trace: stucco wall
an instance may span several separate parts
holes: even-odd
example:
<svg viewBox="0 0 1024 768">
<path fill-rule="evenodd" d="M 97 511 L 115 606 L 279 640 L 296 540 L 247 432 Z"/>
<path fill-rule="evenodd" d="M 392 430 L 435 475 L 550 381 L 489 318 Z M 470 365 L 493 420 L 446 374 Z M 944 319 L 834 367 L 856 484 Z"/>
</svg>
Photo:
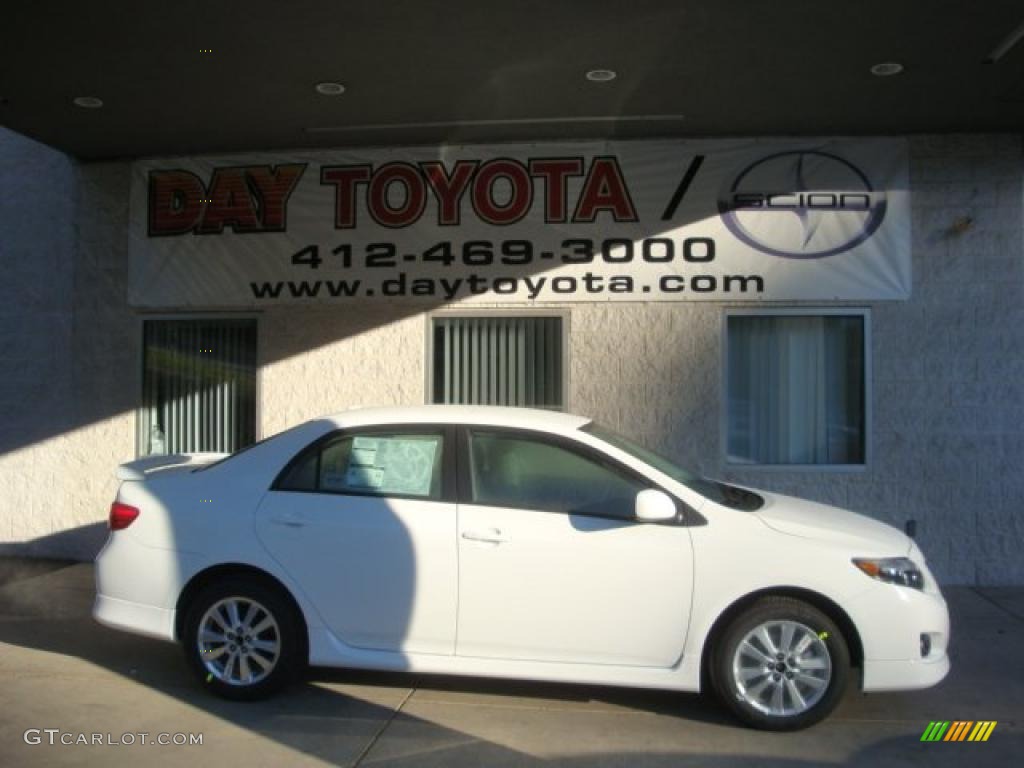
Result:
<svg viewBox="0 0 1024 768">
<path fill-rule="evenodd" d="M 16 541 L 34 538 L 41 531 L 49 531 L 61 516 L 58 507 L 63 504 L 64 477 L 51 458 L 61 452 L 61 438 L 52 439 L 70 419 L 72 390 L 71 363 L 74 232 L 76 185 L 74 165 L 65 157 L 18 135 L 0 128 L 0 262 L 3 266 L 3 300 L 0 304 L 0 528 L 0 541 Z"/>
<path fill-rule="evenodd" d="M 954 136 L 911 139 L 914 290 L 910 301 L 871 304 L 873 381 L 870 467 L 858 473 L 731 471 L 723 463 L 720 442 L 722 304 L 565 305 L 569 318 L 569 407 L 634 435 L 703 472 L 848 507 L 899 525 L 917 518 L 919 540 L 940 578 L 948 583 L 1024 583 L 1024 564 L 1018 554 L 1024 542 L 1024 340 L 1024 168 L 1020 136 Z M 78 207 L 77 231 L 61 240 L 42 217 L 29 230 L 50 235 L 73 279 L 51 286 L 45 270 L 15 272 L 18 291 L 53 290 L 52 311 L 65 318 L 52 366 L 26 375 L 40 389 L 49 380 L 64 393 L 61 416 L 43 417 L 46 426 L 35 438 L 0 455 L 0 541 L 50 554 L 91 555 L 102 536 L 101 522 L 115 490 L 113 466 L 134 456 L 134 408 L 139 398 L 140 328 L 138 315 L 126 307 L 128 166 L 121 164 L 75 166 L 57 156 L 54 171 L 75 188 L 61 204 Z M 281 307 L 259 314 L 260 430 L 265 436 L 310 417 L 358 405 L 424 402 L 426 317 L 419 307 L 379 305 L 331 308 Z M 26 392 L 0 389 L 0 404 L 18 413 Z M 15 342 L 24 345 L 31 321 L 11 321 Z M 953 224 L 966 216 L 972 224 L 961 232 Z M 59 533 L 95 523 L 81 533 Z"/>
<path fill-rule="evenodd" d="M 0 314 L 0 551 L 63 557 L 91 557 L 105 539 L 104 517 L 117 486 L 111 469 L 131 455 L 137 355 L 133 313 L 126 307 L 128 168 L 125 164 L 79 165 L 59 152 L 0 128 L 0 261 L 5 273 L 5 298 Z"/>
</svg>

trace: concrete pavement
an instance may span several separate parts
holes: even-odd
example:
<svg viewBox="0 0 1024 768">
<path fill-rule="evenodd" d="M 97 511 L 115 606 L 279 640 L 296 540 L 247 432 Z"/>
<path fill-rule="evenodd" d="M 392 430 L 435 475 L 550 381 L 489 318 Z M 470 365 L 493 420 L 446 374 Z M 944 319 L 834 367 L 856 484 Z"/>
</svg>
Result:
<svg viewBox="0 0 1024 768">
<path fill-rule="evenodd" d="M 727 766 L 903 766 L 1004 765 L 1020 762 L 1024 746 L 1024 588 L 948 588 L 954 628 L 953 672 L 939 687 L 928 691 L 866 696 L 852 689 L 831 719 L 810 730 L 792 734 L 768 734 L 739 727 L 715 705 L 701 696 L 650 691 L 313 669 L 307 681 L 268 701 L 248 704 L 217 700 L 192 683 L 178 646 L 107 630 L 91 620 L 92 565 L 0 559 L 0 765 L 163 766 L 209 764 L 257 766 L 298 765 L 391 766 Z M 920 743 L 920 734 L 931 720 L 997 720 L 998 725 L 987 743 Z M 145 732 L 151 740 L 161 733 L 202 733 L 202 745 L 126 745 L 60 744 L 81 734 L 123 735 Z M 40 744 L 25 743 L 27 729 L 38 729 Z M 51 746 L 44 729 L 59 729 Z"/>
</svg>

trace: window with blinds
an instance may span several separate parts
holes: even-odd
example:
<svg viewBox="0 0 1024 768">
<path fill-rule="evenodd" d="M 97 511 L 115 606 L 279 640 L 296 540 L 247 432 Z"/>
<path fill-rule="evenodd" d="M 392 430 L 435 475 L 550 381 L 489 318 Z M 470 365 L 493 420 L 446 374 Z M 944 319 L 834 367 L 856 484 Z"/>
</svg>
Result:
<svg viewBox="0 0 1024 768">
<path fill-rule="evenodd" d="M 433 319 L 433 403 L 501 405 L 558 409 L 564 407 L 564 377 L 563 318 L 537 316 L 515 317 L 501 316 L 461 317 L 437 317 Z"/>
<path fill-rule="evenodd" d="M 139 451 L 141 455 L 199 452 L 234 452 L 254 442 L 256 430 L 256 320 L 185 320 L 148 320 L 144 322 L 144 345 L 143 406 L 139 421 Z"/>
<path fill-rule="evenodd" d="M 867 318 L 866 313 L 846 309 L 822 315 L 795 313 L 745 313 L 727 315 L 727 449 L 729 463 L 763 465 L 864 465 L 867 441 Z"/>
</svg>

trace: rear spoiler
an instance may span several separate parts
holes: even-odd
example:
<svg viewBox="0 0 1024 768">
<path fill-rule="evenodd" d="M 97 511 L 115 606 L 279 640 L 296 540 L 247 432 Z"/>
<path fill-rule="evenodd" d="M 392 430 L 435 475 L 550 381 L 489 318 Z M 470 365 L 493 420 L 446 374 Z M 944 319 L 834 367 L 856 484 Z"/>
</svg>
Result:
<svg viewBox="0 0 1024 768">
<path fill-rule="evenodd" d="M 158 470 L 189 465 L 201 466 L 209 464 L 227 457 L 229 453 L 208 453 L 175 454 L 150 456 L 130 462 L 119 465 L 116 471 L 116 477 L 123 481 L 143 481 L 148 473 Z"/>
</svg>

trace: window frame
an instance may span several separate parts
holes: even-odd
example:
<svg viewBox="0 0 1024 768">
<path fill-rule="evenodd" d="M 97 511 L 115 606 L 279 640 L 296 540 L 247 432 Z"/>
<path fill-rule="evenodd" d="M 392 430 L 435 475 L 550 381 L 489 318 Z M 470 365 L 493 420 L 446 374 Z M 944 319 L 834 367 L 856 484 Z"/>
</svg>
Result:
<svg viewBox="0 0 1024 768">
<path fill-rule="evenodd" d="M 683 500 L 650 477 L 628 466 L 611 456 L 592 446 L 562 435 L 528 429 L 485 424 L 465 424 L 458 427 L 457 472 L 457 491 L 458 503 L 477 507 L 520 510 L 526 513 L 584 517 L 618 521 L 624 524 L 686 526 L 703 525 L 706 521 Z M 607 468 L 650 489 L 662 491 L 674 502 L 677 512 L 672 520 L 654 522 L 637 520 L 633 517 L 624 517 L 586 512 L 574 512 L 492 504 L 473 500 L 470 438 L 473 431 L 497 433 L 518 439 L 532 440 L 566 450 Z"/>
<path fill-rule="evenodd" d="M 211 322 L 245 320 L 252 321 L 255 325 L 256 360 L 254 392 L 255 406 L 254 413 L 255 425 L 253 446 L 265 439 L 262 427 L 263 379 L 262 381 L 261 315 L 249 311 L 226 312 L 172 313 L 164 312 L 142 313 L 135 316 L 136 352 L 136 396 L 134 440 L 134 450 L 136 459 L 148 456 L 142 453 L 144 441 L 143 426 L 146 417 L 145 396 L 145 322 L 150 321 L 207 321 Z"/>
<path fill-rule="evenodd" d="M 331 430 L 300 449 L 279 471 L 267 490 L 282 493 L 294 493 L 367 498 L 404 500 L 439 503 L 456 503 L 457 436 L 453 426 L 445 424 L 377 424 L 364 427 L 350 427 Z M 440 435 L 442 439 L 441 492 L 438 498 L 408 494 L 384 494 L 351 490 L 304 489 L 282 488 L 280 484 L 296 465 L 305 459 L 308 454 L 320 451 L 325 443 L 339 438 L 390 434 L 429 435 Z"/>
<path fill-rule="evenodd" d="M 570 395 L 570 366 L 569 331 L 571 314 L 569 309 L 543 309 L 519 308 L 506 308 L 481 310 L 465 309 L 452 310 L 448 309 L 425 313 L 425 329 L 424 404 L 433 405 L 434 363 L 434 319 L 453 318 L 481 319 L 526 317 L 535 318 L 559 318 L 561 322 L 562 366 L 561 408 L 553 409 L 562 412 L 571 412 Z"/>
<path fill-rule="evenodd" d="M 872 467 L 873 394 L 871 311 L 869 307 L 840 305 L 827 307 L 813 306 L 787 307 L 732 307 L 723 309 L 721 327 L 721 351 L 719 400 L 720 404 L 719 431 L 721 464 L 724 469 L 731 471 L 793 472 L 797 473 L 818 472 L 842 474 L 867 472 Z M 728 330 L 729 318 L 735 316 L 774 317 L 800 317 L 857 316 L 861 318 L 863 330 L 864 420 L 864 455 L 862 464 L 762 464 L 730 461 L 728 450 L 729 411 L 728 388 L 729 335 Z"/>
</svg>

